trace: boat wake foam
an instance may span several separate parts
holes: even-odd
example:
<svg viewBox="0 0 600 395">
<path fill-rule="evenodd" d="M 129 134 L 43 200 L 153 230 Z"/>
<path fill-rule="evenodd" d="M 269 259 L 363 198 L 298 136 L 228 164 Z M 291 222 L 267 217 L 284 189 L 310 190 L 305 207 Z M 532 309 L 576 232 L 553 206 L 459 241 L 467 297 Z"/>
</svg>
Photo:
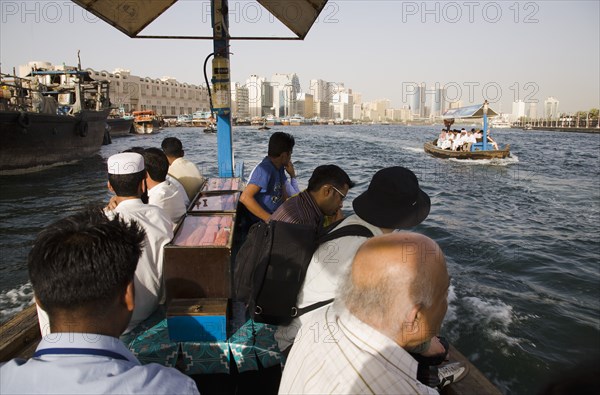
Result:
<svg viewBox="0 0 600 395">
<path fill-rule="evenodd" d="M 448 161 L 450 161 L 468 165 L 486 165 L 503 166 L 507 166 L 512 164 L 519 163 L 519 159 L 517 155 L 511 154 L 511 156 L 506 158 L 501 159 L 497 158 L 491 159 L 480 159 L 476 160 L 468 159 L 459 159 L 449 158 Z"/>
<path fill-rule="evenodd" d="M 412 152 L 417 153 L 423 153 L 424 151 L 423 147 L 401 147 L 401 149 Z"/>
<path fill-rule="evenodd" d="M 0 294 L 0 322 L 4 322 L 10 318 L 13 315 L 33 303 L 33 290 L 31 284 L 29 282 L 14 289 L 9 290 Z"/>
<path fill-rule="evenodd" d="M 498 347 L 504 354 L 515 347 L 522 348 L 523 344 L 529 342 L 525 339 L 511 336 L 510 328 L 514 325 L 519 325 L 518 321 L 532 317 L 518 318 L 512 307 L 499 300 L 487 300 L 477 297 L 458 297 L 455 292 L 455 288 L 451 284 L 448 294 L 448 300 L 449 304 L 441 334 L 451 339 L 464 338 L 471 336 L 482 336 L 495 343 L 507 345 L 511 347 Z M 459 321 L 459 317 L 469 317 L 468 322 L 463 319 Z"/>
</svg>

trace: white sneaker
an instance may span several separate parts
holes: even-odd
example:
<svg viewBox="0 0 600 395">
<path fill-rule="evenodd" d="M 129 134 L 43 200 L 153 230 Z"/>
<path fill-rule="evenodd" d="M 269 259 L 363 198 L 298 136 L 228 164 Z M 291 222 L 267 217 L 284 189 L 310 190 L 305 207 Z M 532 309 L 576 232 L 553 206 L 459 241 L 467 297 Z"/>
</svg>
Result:
<svg viewBox="0 0 600 395">
<path fill-rule="evenodd" d="M 440 382 L 436 388 L 441 389 L 447 385 L 456 382 L 460 380 L 466 376 L 468 372 L 468 366 L 463 362 L 455 362 L 442 365 L 438 367 L 438 375 Z"/>
</svg>

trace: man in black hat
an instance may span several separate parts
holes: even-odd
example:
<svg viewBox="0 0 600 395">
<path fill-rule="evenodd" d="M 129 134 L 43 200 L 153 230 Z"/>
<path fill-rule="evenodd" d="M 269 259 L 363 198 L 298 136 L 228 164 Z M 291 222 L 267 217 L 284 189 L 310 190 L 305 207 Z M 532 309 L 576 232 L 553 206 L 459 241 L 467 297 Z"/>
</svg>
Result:
<svg viewBox="0 0 600 395">
<path fill-rule="evenodd" d="M 354 224 L 362 225 L 370 230 L 374 236 L 392 232 L 396 229 L 407 229 L 415 226 L 422 222 L 428 215 L 430 210 L 430 200 L 427 194 L 420 189 L 418 181 L 414 173 L 410 170 L 403 167 L 390 167 L 378 171 L 373 177 L 367 190 L 353 200 L 353 206 L 355 213 L 342 221 L 335 229 Z M 308 267 L 304 283 L 298 296 L 298 306 L 303 307 L 334 298 L 339 280 L 348 269 L 356 252 L 365 239 L 361 236 L 346 236 L 331 241 L 322 245 L 316 250 Z M 301 322 L 294 322 L 289 326 L 281 329 L 276 336 L 281 350 L 285 350 L 291 344 L 296 334 L 295 330 L 300 326 Z"/>
<path fill-rule="evenodd" d="M 362 225 L 370 230 L 374 236 L 390 233 L 397 229 L 407 229 L 417 226 L 429 215 L 431 205 L 430 198 L 420 187 L 416 175 L 407 168 L 396 166 L 379 170 L 373 177 L 367 190 L 354 199 L 353 206 L 355 213 L 342 221 L 335 229 L 354 224 Z M 320 302 L 335 298 L 339 282 L 349 268 L 358 249 L 366 239 L 361 236 L 346 236 L 325 243 L 316 250 L 308 267 L 304 283 L 298 296 L 298 307 L 305 307 Z M 275 336 L 281 350 L 285 350 L 292 344 L 298 329 L 307 318 L 302 315 L 288 326 L 279 328 Z M 427 356 L 445 353 L 445 348 L 435 336 L 430 343 L 426 344 L 417 351 Z"/>
</svg>

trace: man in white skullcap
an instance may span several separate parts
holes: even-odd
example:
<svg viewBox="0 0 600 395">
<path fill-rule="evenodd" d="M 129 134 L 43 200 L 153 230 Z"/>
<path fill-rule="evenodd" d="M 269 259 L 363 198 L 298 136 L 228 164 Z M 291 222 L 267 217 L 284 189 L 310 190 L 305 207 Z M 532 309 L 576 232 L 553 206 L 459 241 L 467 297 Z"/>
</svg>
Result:
<svg viewBox="0 0 600 395">
<path fill-rule="evenodd" d="M 116 194 L 111 201 L 111 205 L 105 209 L 106 216 L 112 219 L 117 212 L 126 221 L 135 220 L 145 231 L 146 235 L 141 255 L 139 259 L 134 279 L 135 291 L 135 308 L 129 325 L 124 333 L 129 332 L 154 312 L 160 303 L 164 302 L 163 271 L 163 247 L 173 238 L 173 228 L 172 223 L 162 208 L 142 203 L 141 197 L 143 190 L 143 181 L 146 175 L 143 156 L 137 153 L 127 152 L 113 155 L 107 160 L 108 174 L 108 189 Z M 42 337 L 51 333 L 48 315 L 36 304 Z"/>
<path fill-rule="evenodd" d="M 135 220 L 146 231 L 146 237 L 143 248 L 134 277 L 135 293 L 135 308 L 129 325 L 125 333 L 130 331 L 154 312 L 160 303 L 164 302 L 163 271 L 163 248 L 173 238 L 173 229 L 171 221 L 163 210 L 157 206 L 144 204 L 140 198 L 143 191 L 143 181 L 146 175 L 143 156 L 137 153 L 127 152 L 111 156 L 107 161 L 108 171 L 108 189 L 115 193 L 116 208 L 105 210 L 108 217 L 117 213 L 127 221 Z"/>
</svg>

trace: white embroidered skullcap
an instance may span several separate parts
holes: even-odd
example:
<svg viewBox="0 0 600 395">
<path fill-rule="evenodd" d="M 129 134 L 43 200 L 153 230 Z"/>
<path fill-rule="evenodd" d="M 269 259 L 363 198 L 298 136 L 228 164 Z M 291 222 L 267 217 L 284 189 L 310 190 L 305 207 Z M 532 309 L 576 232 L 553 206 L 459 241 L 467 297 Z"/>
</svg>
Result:
<svg viewBox="0 0 600 395">
<path fill-rule="evenodd" d="M 108 174 L 121 175 L 137 173 L 145 169 L 143 156 L 139 154 L 131 152 L 126 152 L 113 155 L 107 159 Z"/>
</svg>

